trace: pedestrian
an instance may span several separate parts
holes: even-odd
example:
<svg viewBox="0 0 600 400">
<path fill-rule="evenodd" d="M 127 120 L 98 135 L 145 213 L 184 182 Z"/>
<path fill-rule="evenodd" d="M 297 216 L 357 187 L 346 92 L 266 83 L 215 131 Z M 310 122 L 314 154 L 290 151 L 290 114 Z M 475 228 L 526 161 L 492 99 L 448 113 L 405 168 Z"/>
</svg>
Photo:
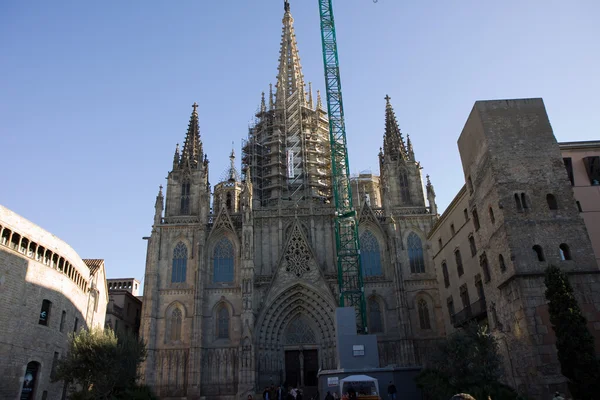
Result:
<svg viewBox="0 0 600 400">
<path fill-rule="evenodd" d="M 302 390 L 298 389 L 297 391 L 296 400 L 303 400 L 303 397 Z"/>
<path fill-rule="evenodd" d="M 333 397 L 330 391 L 327 391 L 327 393 L 324 400 L 334 400 L 334 395 Z"/>
<path fill-rule="evenodd" d="M 247 400 L 253 400 L 253 397 L 250 393 L 249 395 L 248 393 Z"/>
<path fill-rule="evenodd" d="M 268 386 L 266 387 L 265 388 L 263 392 L 263 400 L 271 400 Z"/>
<path fill-rule="evenodd" d="M 557 393 L 556 391 L 552 400 L 564 400 L 564 396 L 563 398 L 560 393 L 557 390 Z"/>
<path fill-rule="evenodd" d="M 390 381 L 387 389 L 389 400 L 396 400 L 396 395 L 397 391 L 396 386 L 392 383 L 394 382 Z"/>
<path fill-rule="evenodd" d="M 336 390 L 335 392 L 334 390 L 333 395 L 333 400 L 339 400 L 339 396 Z"/>
</svg>

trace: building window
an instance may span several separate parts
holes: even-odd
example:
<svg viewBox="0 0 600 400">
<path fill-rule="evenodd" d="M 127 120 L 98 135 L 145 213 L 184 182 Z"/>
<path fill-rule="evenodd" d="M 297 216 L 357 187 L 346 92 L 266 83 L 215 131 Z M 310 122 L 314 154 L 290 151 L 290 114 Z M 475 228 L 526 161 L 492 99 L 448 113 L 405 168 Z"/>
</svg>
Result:
<svg viewBox="0 0 600 400">
<path fill-rule="evenodd" d="M 455 258 L 457 269 L 458 275 L 459 277 L 463 275 L 464 274 L 464 270 L 462 261 L 462 257 L 459 249 L 456 249 L 454 255 L 455 253 Z"/>
<path fill-rule="evenodd" d="M 173 253 L 172 270 L 172 277 L 171 282 L 173 283 L 186 282 L 187 266 L 187 262 L 188 252 L 187 247 L 184 243 L 180 242 L 175 246 Z"/>
<path fill-rule="evenodd" d="M 473 222 L 475 230 L 476 231 L 478 231 L 480 228 L 480 224 L 478 216 L 477 209 L 475 208 L 472 210 Z"/>
<path fill-rule="evenodd" d="M 564 243 L 562 243 L 561 245 L 560 243 L 559 249 L 561 260 L 572 260 L 570 250 L 568 245 Z"/>
<path fill-rule="evenodd" d="M 600 156 L 591 156 L 583 158 L 583 160 L 586 170 L 588 176 L 590 180 L 590 185 L 595 186 L 600 185 Z"/>
<path fill-rule="evenodd" d="M 481 255 L 480 260 L 480 265 L 483 271 L 484 279 L 485 283 L 490 282 L 491 278 L 488 261 L 485 252 Z"/>
<path fill-rule="evenodd" d="M 189 215 L 190 213 L 190 183 L 185 181 L 182 185 L 181 197 L 180 206 L 180 211 L 181 215 Z"/>
<path fill-rule="evenodd" d="M 544 256 L 542 247 L 539 245 L 534 245 L 533 248 L 532 248 L 536 256 L 538 261 L 545 261 L 545 257 Z"/>
<path fill-rule="evenodd" d="M 485 296 L 481 279 L 481 275 L 480 274 L 476 274 L 474 278 L 474 280 L 476 291 L 480 300 L 485 300 Z"/>
<path fill-rule="evenodd" d="M 74 323 L 74 327 L 73 332 L 77 332 L 78 327 L 78 323 L 79 321 L 77 317 L 76 316 Z"/>
<path fill-rule="evenodd" d="M 471 176 L 469 175 L 467 179 L 468 188 L 469 192 L 469 194 L 473 194 L 473 192 L 474 190 Z"/>
<path fill-rule="evenodd" d="M 442 269 L 445 287 L 447 288 L 450 286 L 449 275 L 447 265 L 445 261 L 443 262 L 442 263 Z"/>
<path fill-rule="evenodd" d="M 522 212 L 523 210 L 523 208 L 519 194 L 515 193 L 514 196 L 515 200 L 516 208 L 518 212 Z"/>
<path fill-rule="evenodd" d="M 469 220 L 469 216 L 468 211 L 467 209 L 464 209 L 463 212 L 465 220 L 465 222 Z"/>
<path fill-rule="evenodd" d="M 463 308 L 466 309 L 470 308 L 470 302 L 467 285 L 463 284 L 460 288 L 460 295 Z"/>
<path fill-rule="evenodd" d="M 66 317 L 66 311 L 63 310 L 61 316 L 60 324 L 59 329 L 60 332 L 63 332 L 64 328 L 64 325 Z"/>
<path fill-rule="evenodd" d="M 181 340 L 182 318 L 182 313 L 179 308 L 175 308 L 171 313 L 170 340 L 174 342 Z"/>
<path fill-rule="evenodd" d="M 40 364 L 32 361 L 27 364 L 23 382 L 22 390 L 19 399 L 30 400 L 36 399 L 35 392 L 37 376 L 40 368 Z"/>
<path fill-rule="evenodd" d="M 234 262 L 234 251 L 232 242 L 226 238 L 222 238 L 215 246 L 213 254 L 213 280 L 215 283 L 222 282 L 224 283 L 233 282 Z"/>
<path fill-rule="evenodd" d="M 39 324 L 41 325 L 48 326 L 50 317 L 52 302 L 46 299 L 44 299 L 42 303 L 42 305 L 39 317 Z"/>
<path fill-rule="evenodd" d="M 492 224 L 495 224 L 495 217 L 494 212 L 492 207 L 490 205 L 489 210 L 489 214 L 490 220 Z"/>
<path fill-rule="evenodd" d="M 581 204 L 579 201 L 576 201 L 576 205 L 579 212 L 583 212 Z"/>
<path fill-rule="evenodd" d="M 355 357 L 360 356 L 364 356 L 365 354 L 365 352 L 364 345 L 353 345 L 353 356 Z"/>
<path fill-rule="evenodd" d="M 369 307 L 369 327 L 370 333 L 379 333 L 383 332 L 383 327 L 381 310 L 379 302 L 374 298 L 370 298 L 368 303 Z"/>
<path fill-rule="evenodd" d="M 521 193 L 521 201 L 523 209 L 529 209 L 527 199 L 525 193 Z"/>
<path fill-rule="evenodd" d="M 425 272 L 423 252 L 421 239 L 412 231 L 407 238 L 407 243 L 410 267 L 412 273 L 423 273 Z"/>
<path fill-rule="evenodd" d="M 400 190 L 402 201 L 406 204 L 410 204 L 410 200 L 409 185 L 407 174 L 406 172 L 402 171 L 399 175 Z"/>
<path fill-rule="evenodd" d="M 439 250 L 441 251 L 443 247 L 443 242 L 441 236 L 439 239 L 438 237 L 438 242 Z"/>
<path fill-rule="evenodd" d="M 382 275 L 380 248 L 376 237 L 370 231 L 366 231 L 361 235 L 360 239 L 361 257 L 363 273 L 364 276 L 378 276 Z"/>
<path fill-rule="evenodd" d="M 569 156 L 569 158 L 563 158 L 563 161 L 570 181 L 572 186 L 574 185 L 574 176 L 573 171 L 572 160 Z"/>
<path fill-rule="evenodd" d="M 218 308 L 217 319 L 217 339 L 229 339 L 229 323 L 230 319 L 229 312 L 226 306 L 223 304 Z"/>
<path fill-rule="evenodd" d="M 431 329 L 431 326 L 428 306 L 426 301 L 424 299 L 420 299 L 418 303 L 418 311 L 419 315 L 420 327 L 421 329 L 426 330 Z"/>
<path fill-rule="evenodd" d="M 455 313 L 454 307 L 453 300 L 452 296 L 451 296 L 447 298 L 447 307 L 450 319 L 450 320 L 453 324 L 454 321 L 454 317 Z"/>
<path fill-rule="evenodd" d="M 55 377 L 57 365 L 59 357 L 59 353 L 58 352 L 54 352 L 53 360 L 51 368 L 50 377 L 52 381 Z"/>
<path fill-rule="evenodd" d="M 499 258 L 498 256 L 500 269 L 503 273 L 504 272 L 506 271 L 506 267 L 504 259 L 502 255 L 503 254 L 499 254 Z"/>
<path fill-rule="evenodd" d="M 469 240 L 469 244 L 472 257 L 473 257 L 477 254 L 477 250 L 475 242 L 473 235 L 470 235 L 468 239 Z"/>
<path fill-rule="evenodd" d="M 558 208 L 557 200 L 555 196 L 552 194 L 547 194 L 546 198 L 548 206 L 550 210 L 557 210 Z"/>
<path fill-rule="evenodd" d="M 450 227 L 451 235 L 454 236 L 455 234 L 456 233 L 454 224 L 451 224 Z"/>
</svg>

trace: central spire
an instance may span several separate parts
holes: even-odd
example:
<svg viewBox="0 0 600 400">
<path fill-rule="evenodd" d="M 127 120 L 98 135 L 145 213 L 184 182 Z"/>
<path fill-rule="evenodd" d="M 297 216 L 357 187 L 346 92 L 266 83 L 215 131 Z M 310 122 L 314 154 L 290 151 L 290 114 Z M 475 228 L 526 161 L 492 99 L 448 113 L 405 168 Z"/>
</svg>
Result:
<svg viewBox="0 0 600 400">
<path fill-rule="evenodd" d="M 399 158 L 405 160 L 409 159 L 409 157 L 403 137 L 401 132 L 392 106 L 390 100 L 392 99 L 386 95 L 385 127 L 384 142 L 383 150 L 385 154 L 393 159 L 397 159 Z"/>
<path fill-rule="evenodd" d="M 197 113 L 198 104 L 194 101 L 193 109 L 188 128 L 181 156 L 181 166 L 184 167 L 196 168 L 202 159 L 202 144 L 200 138 L 198 112 Z"/>
<path fill-rule="evenodd" d="M 304 79 L 300 63 L 300 59 L 293 24 L 294 20 L 291 14 L 289 2 L 286 0 L 284 3 L 284 12 L 281 45 L 277 81 L 276 101 L 278 108 L 284 105 L 289 97 L 297 92 L 303 105 L 306 101 L 304 94 Z"/>
</svg>

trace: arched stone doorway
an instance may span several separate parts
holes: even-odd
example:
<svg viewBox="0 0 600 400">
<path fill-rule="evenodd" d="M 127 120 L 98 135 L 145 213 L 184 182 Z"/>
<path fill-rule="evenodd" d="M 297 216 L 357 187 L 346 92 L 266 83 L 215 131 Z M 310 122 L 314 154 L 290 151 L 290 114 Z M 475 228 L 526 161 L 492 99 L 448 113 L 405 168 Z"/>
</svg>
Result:
<svg viewBox="0 0 600 400">
<path fill-rule="evenodd" d="M 332 369 L 337 365 L 335 347 L 334 305 L 328 297 L 302 284 L 297 284 L 281 292 L 267 308 L 257 324 L 257 386 L 259 390 L 267 386 L 284 384 L 308 388 L 317 385 L 316 374 L 319 369 Z"/>
</svg>

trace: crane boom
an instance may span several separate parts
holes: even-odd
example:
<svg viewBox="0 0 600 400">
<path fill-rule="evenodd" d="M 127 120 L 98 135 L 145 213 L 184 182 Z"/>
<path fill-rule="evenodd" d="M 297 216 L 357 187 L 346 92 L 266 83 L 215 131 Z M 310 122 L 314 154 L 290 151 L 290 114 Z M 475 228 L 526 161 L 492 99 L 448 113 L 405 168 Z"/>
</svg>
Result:
<svg viewBox="0 0 600 400">
<path fill-rule="evenodd" d="M 357 333 L 367 333 L 364 287 L 361 265 L 357 217 L 352 202 L 349 167 L 343 106 L 338 54 L 332 0 L 319 0 L 320 18 L 322 45 L 329 123 L 334 197 L 335 207 L 335 229 L 340 306 L 354 307 L 356 312 Z"/>
</svg>

